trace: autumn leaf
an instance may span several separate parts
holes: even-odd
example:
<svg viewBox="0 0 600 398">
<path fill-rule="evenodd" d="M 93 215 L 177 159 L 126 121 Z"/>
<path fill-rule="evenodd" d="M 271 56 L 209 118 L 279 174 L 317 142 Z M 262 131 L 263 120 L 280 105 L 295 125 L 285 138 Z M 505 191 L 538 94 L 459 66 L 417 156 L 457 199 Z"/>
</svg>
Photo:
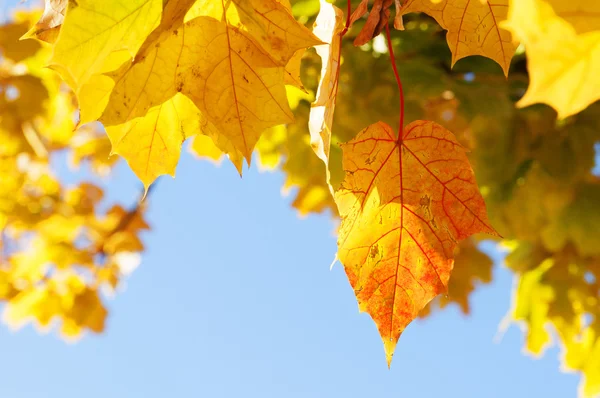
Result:
<svg viewBox="0 0 600 398">
<path fill-rule="evenodd" d="M 391 13 L 389 10 L 392 4 L 392 0 L 375 0 L 370 12 L 368 8 L 369 0 L 362 0 L 352 13 L 349 22 L 349 28 L 358 20 L 368 13 L 369 13 L 366 23 L 359 33 L 354 42 L 356 46 L 364 45 L 382 32 L 389 20 Z M 393 0 L 396 14 L 394 18 L 394 27 L 399 30 L 403 29 L 401 6 L 401 0 Z"/>
<path fill-rule="evenodd" d="M 267 128 L 294 120 L 287 102 L 285 90 L 286 76 L 284 68 L 298 50 L 319 42 L 308 30 L 296 22 L 284 6 L 272 0 L 272 10 L 267 12 L 263 3 L 255 4 L 256 9 L 250 8 L 247 2 L 231 4 L 213 3 L 209 6 L 200 1 L 200 8 L 192 8 L 185 18 L 193 18 L 175 30 L 164 31 L 152 45 L 143 45 L 147 52 L 138 55 L 132 66 L 126 65 L 113 74 L 115 84 L 108 106 L 100 120 L 106 125 L 117 125 L 145 114 L 151 107 L 160 105 L 178 92 L 188 96 L 215 127 L 249 162 L 253 148 L 261 133 Z M 288 33 L 295 38 L 283 44 L 282 37 L 287 37 Z"/>
<path fill-rule="evenodd" d="M 134 119 L 121 125 L 107 127 L 106 130 L 112 144 L 112 152 L 120 155 L 127 159 L 131 168 L 142 182 L 147 190 L 152 182 L 161 175 L 166 174 L 174 176 L 182 145 L 186 138 L 198 133 L 200 117 L 199 112 L 192 102 L 180 93 L 176 96 L 162 104 L 151 109 L 145 116 Z"/>
<path fill-rule="evenodd" d="M 565 118 L 581 111 L 594 101 L 600 99 L 600 78 L 597 72 L 600 68 L 600 5 L 596 2 L 588 2 L 576 1 L 566 2 L 555 0 L 524 0 L 511 2 L 509 16 L 504 25 L 525 45 L 530 75 L 530 85 L 524 97 L 518 102 L 518 106 L 523 107 L 538 103 L 545 103 L 557 110 L 559 119 Z"/>
<path fill-rule="evenodd" d="M 375 0 L 371 8 L 366 22 L 363 28 L 355 39 L 354 44 L 356 46 L 360 46 L 365 44 L 375 37 L 378 36 L 389 22 L 390 12 L 389 8 L 392 4 L 392 0 Z M 354 18 L 350 19 L 357 19 L 361 16 L 360 13 L 366 11 L 366 3 L 368 2 L 363 1 L 354 13 Z"/>
<path fill-rule="evenodd" d="M 277 0 L 224 0 L 210 1 L 202 0 L 197 2 L 186 16 L 186 22 L 199 16 L 206 16 L 226 22 L 230 27 L 253 41 L 279 66 L 285 66 L 297 50 L 311 47 L 320 43 L 306 27 L 296 21 L 291 13 L 291 8 L 288 3 Z"/>
<path fill-rule="evenodd" d="M 350 17 L 350 24 L 352 25 L 358 20 L 368 13 L 368 10 L 369 0 L 361 0 L 357 7 L 355 8 Z"/>
<path fill-rule="evenodd" d="M 408 0 L 403 3 L 401 10 L 402 15 L 413 12 L 424 12 L 436 19 L 442 28 L 447 30 L 447 41 L 452 53 L 452 65 L 462 58 L 473 55 L 481 55 L 494 60 L 502 67 L 504 74 L 508 76 L 511 60 L 516 50 L 516 44 L 512 38 L 511 33 L 499 24 L 506 19 L 508 8 L 508 0 L 500 0 L 492 2 L 488 0 Z"/>
<path fill-rule="evenodd" d="M 105 60 L 114 50 L 126 50 L 133 57 L 146 38 L 159 23 L 162 9 L 162 0 L 131 0 L 126 2 L 111 0 L 99 2 L 92 0 L 80 0 L 76 2 L 70 2 L 60 32 L 53 49 L 53 55 L 50 61 L 50 66 L 57 70 L 66 81 L 74 88 L 78 88 L 94 74 L 101 70 Z"/>
<path fill-rule="evenodd" d="M 292 57 L 288 63 L 285 68 L 285 76 L 284 78 L 285 84 L 299 89 L 306 92 L 300 76 L 301 72 L 301 65 L 305 50 L 298 50 Z"/>
<path fill-rule="evenodd" d="M 35 38 L 50 43 L 54 43 L 60 30 L 60 26 L 62 25 L 67 8 L 68 0 L 45 0 L 45 7 L 44 12 L 40 19 L 21 39 L 30 38 Z"/>
<path fill-rule="evenodd" d="M 317 156 L 325 163 L 327 176 L 326 178 L 328 185 L 330 180 L 329 171 L 329 159 L 335 106 L 338 89 L 341 57 L 342 32 L 344 28 L 343 13 L 340 9 L 323 0 L 319 3 L 321 7 L 313 32 L 317 38 L 330 44 L 319 45 L 314 48 L 321 59 L 321 76 L 315 102 L 311 106 L 308 126 L 311 138 L 311 145 Z M 332 194 L 333 190 L 330 185 Z"/>
<path fill-rule="evenodd" d="M 223 154 L 228 154 L 231 161 L 241 174 L 243 158 L 235 153 L 231 145 L 216 133 L 213 126 L 204 117 L 190 99 L 178 92 L 173 98 L 160 105 L 150 109 L 146 115 L 132 120 L 124 124 L 106 127 L 106 131 L 112 143 L 112 153 L 118 154 L 127 160 L 130 167 L 143 183 L 146 191 L 159 176 L 167 174 L 174 177 L 182 146 L 184 141 L 191 136 L 195 136 L 193 150 L 197 155 L 216 160 L 220 159 Z"/>
<path fill-rule="evenodd" d="M 357 297 L 360 310 L 368 312 L 374 320 L 383 339 L 387 360 L 389 366 L 398 339 L 405 328 L 434 297 L 447 289 L 449 277 L 453 267 L 453 252 L 459 241 L 479 232 L 498 235 L 488 222 L 485 205 L 464 150 L 451 132 L 432 122 L 417 121 L 406 126 L 400 140 L 395 138 L 391 128 L 383 122 L 372 125 L 358 134 L 355 138 L 343 146 L 346 177 L 335 197 L 342 220 L 338 242 L 338 254 Z"/>
<path fill-rule="evenodd" d="M 223 152 L 216 146 L 211 138 L 202 134 L 194 136 L 192 143 L 189 148 L 189 150 L 192 154 L 201 159 L 207 160 L 211 162 L 216 165 L 221 165 L 223 158 Z"/>
<path fill-rule="evenodd" d="M 432 301 L 420 312 L 419 316 L 422 317 L 429 315 L 432 309 L 436 307 L 443 309 L 452 303 L 457 304 L 463 314 L 471 314 L 471 303 L 469 299 L 471 295 L 480 285 L 489 284 L 492 280 L 492 270 L 493 262 L 487 255 L 479 250 L 477 246 L 477 242 L 473 238 L 469 238 L 462 241 L 455 251 L 454 265 L 448 287 L 448 291 L 446 295 L 439 295 Z"/>
</svg>

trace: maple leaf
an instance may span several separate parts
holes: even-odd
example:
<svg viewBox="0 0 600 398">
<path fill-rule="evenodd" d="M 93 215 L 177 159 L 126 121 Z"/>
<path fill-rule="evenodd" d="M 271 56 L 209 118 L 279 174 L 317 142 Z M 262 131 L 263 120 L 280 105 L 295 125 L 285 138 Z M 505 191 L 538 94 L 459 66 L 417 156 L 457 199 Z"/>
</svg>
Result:
<svg viewBox="0 0 600 398">
<path fill-rule="evenodd" d="M 473 55 L 481 55 L 496 61 L 502 68 L 507 77 L 511 61 L 517 47 L 510 33 L 499 24 L 506 19 L 508 8 L 508 0 L 408 0 L 403 3 L 400 11 L 402 15 L 413 12 L 423 12 L 431 16 L 439 23 L 442 28 L 447 30 L 447 41 L 452 53 L 452 67 L 459 60 L 465 57 Z"/>
<path fill-rule="evenodd" d="M 127 160 L 130 167 L 142 182 L 147 190 L 155 179 L 164 174 L 175 176 L 175 170 L 180 157 L 181 147 L 184 141 L 191 136 L 196 136 L 193 147 L 195 154 L 219 160 L 224 153 L 228 153 L 231 160 L 241 174 L 243 158 L 235 152 L 228 141 L 217 133 L 211 123 L 207 121 L 190 99 L 178 92 L 174 97 L 158 106 L 151 108 L 145 116 L 137 118 L 123 124 L 107 127 L 106 131 L 112 143 L 112 153 L 118 154 Z"/>
<path fill-rule="evenodd" d="M 381 122 L 368 127 L 343 146 L 343 160 L 346 177 L 335 197 L 342 220 L 338 242 L 338 254 L 357 297 L 360 310 L 368 312 L 375 322 L 383 340 L 387 361 L 389 366 L 398 339 L 405 328 L 437 294 L 446 291 L 453 264 L 453 252 L 459 241 L 475 233 L 482 232 L 498 235 L 488 222 L 485 205 L 464 150 L 452 133 L 433 122 L 416 121 L 406 126 L 400 140 L 395 138 L 390 126 Z"/>
<path fill-rule="evenodd" d="M 477 243 L 474 238 L 469 238 L 462 241 L 455 252 L 455 265 L 452 271 L 452 276 L 449 281 L 448 290 L 446 295 L 438 296 L 432 301 L 419 313 L 419 317 L 424 317 L 430 314 L 433 308 L 438 307 L 442 309 L 453 303 L 457 304 L 463 314 L 470 314 L 471 310 L 471 304 L 469 299 L 472 293 L 482 284 L 489 284 L 492 280 L 492 269 L 493 263 L 491 259 L 477 248 Z"/>
<path fill-rule="evenodd" d="M 277 66 L 256 47 L 254 43 L 222 22 L 206 17 L 198 17 L 183 25 L 176 33 L 167 38 L 157 47 L 152 47 L 147 57 L 114 75 L 116 84 L 113 90 L 107 107 L 100 119 L 107 126 L 116 125 L 146 114 L 149 109 L 168 100 L 179 91 L 191 98 L 198 107 L 242 152 L 249 160 L 254 145 L 262 131 L 270 126 L 292 121 L 292 115 L 289 109 L 285 92 L 283 68 Z"/>
<path fill-rule="evenodd" d="M 223 157 L 223 152 L 216 146 L 211 138 L 205 135 L 199 134 L 194 137 L 192 143 L 189 148 L 189 150 L 191 153 L 199 158 L 207 160 L 211 162 L 216 165 L 220 165 L 222 161 Z"/>
<path fill-rule="evenodd" d="M 54 46 L 50 66 L 59 72 L 63 78 L 74 88 L 78 88 L 94 74 L 101 70 L 105 60 L 114 50 L 126 50 L 131 56 L 135 54 L 146 38 L 159 23 L 162 9 L 162 0 L 131 0 L 124 2 L 117 0 L 100 1 L 88 0 L 80 0 L 76 2 L 70 2 L 59 34 Z"/>
<path fill-rule="evenodd" d="M 145 116 L 134 119 L 121 125 L 107 127 L 106 130 L 112 144 L 112 152 L 118 154 L 127 159 L 129 165 L 143 183 L 147 191 L 152 182 L 161 175 L 166 174 L 174 176 L 182 145 L 186 138 L 198 133 L 200 116 L 199 112 L 192 102 L 182 94 L 178 94 L 171 99 L 151 109 Z"/>
<path fill-rule="evenodd" d="M 197 3 L 196 11 L 192 11 L 187 17 L 189 19 L 199 15 L 209 16 L 226 21 L 231 26 L 255 41 L 278 66 L 285 66 L 298 50 L 308 48 L 322 43 L 303 25 L 297 22 L 292 15 L 290 6 L 277 0 L 250 0 L 208 1 L 204 0 Z"/>
<path fill-rule="evenodd" d="M 311 145 L 315 153 L 326 165 L 327 180 L 328 184 L 330 180 L 329 171 L 329 161 L 333 122 L 336 99 L 338 90 L 341 57 L 342 33 L 344 28 L 343 13 L 340 9 L 323 0 L 319 3 L 321 7 L 313 32 L 317 38 L 329 43 L 314 47 L 322 62 L 320 80 L 315 102 L 311 106 L 308 126 L 311 138 Z M 329 190 L 333 193 L 331 186 Z"/>
<path fill-rule="evenodd" d="M 159 105 L 179 91 L 189 97 L 219 132 L 229 140 L 236 151 L 240 151 L 249 162 L 253 148 L 263 130 L 269 127 L 292 121 L 293 117 L 288 105 L 285 90 L 285 66 L 299 49 L 320 42 L 305 28 L 296 22 L 286 8 L 274 0 L 266 3 L 260 2 L 208 3 L 198 1 L 186 16 L 189 21 L 160 35 L 152 45 L 144 44 L 143 48 L 148 50 L 139 54 L 132 65 L 125 65 L 112 75 L 116 83 L 108 105 L 100 120 L 106 125 L 120 124 L 145 114 L 151 107 Z M 295 39 L 283 41 L 288 36 Z"/>
<path fill-rule="evenodd" d="M 288 63 L 285 68 L 285 84 L 290 86 L 295 87 L 305 92 L 307 92 L 303 84 L 300 76 L 301 72 L 301 67 L 302 59 L 306 50 L 298 50 L 292 57 Z"/>
<path fill-rule="evenodd" d="M 45 6 L 43 14 L 40 19 L 26 34 L 22 36 L 22 39 L 29 38 L 36 38 L 39 40 L 51 43 L 55 42 L 60 30 L 60 28 L 63 22 L 67 7 L 68 0 L 45 0 Z"/>
<path fill-rule="evenodd" d="M 525 45 L 530 77 L 530 85 L 525 95 L 516 105 L 523 107 L 537 103 L 546 103 L 556 109 L 559 118 L 564 118 L 579 112 L 600 98 L 600 78 L 597 71 L 600 67 L 600 5 L 596 2 L 588 2 L 576 1 L 566 2 L 555 0 L 548 1 L 540 0 L 511 1 L 508 20 L 503 24 Z"/>
</svg>

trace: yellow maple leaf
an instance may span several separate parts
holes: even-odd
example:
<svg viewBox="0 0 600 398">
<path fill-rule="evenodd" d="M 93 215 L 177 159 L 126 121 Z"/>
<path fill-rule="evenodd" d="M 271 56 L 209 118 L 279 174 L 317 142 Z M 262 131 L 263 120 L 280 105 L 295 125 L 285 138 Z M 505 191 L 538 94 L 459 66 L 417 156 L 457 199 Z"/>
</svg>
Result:
<svg viewBox="0 0 600 398">
<path fill-rule="evenodd" d="M 117 126 L 108 126 L 106 130 L 112 144 L 112 152 L 120 155 L 127 160 L 130 167 L 142 182 L 147 190 L 152 182 L 159 176 L 164 174 L 175 175 L 175 169 L 180 157 L 181 147 L 186 138 L 197 133 L 199 129 L 199 111 L 190 100 L 181 94 L 177 94 L 173 98 L 162 104 L 150 109 L 146 115 Z"/>
<path fill-rule="evenodd" d="M 453 264 L 453 252 L 459 241 L 477 232 L 498 235 L 489 223 L 483 199 L 476 184 L 474 175 L 463 148 L 451 132 L 432 122 L 417 121 L 406 126 L 400 139 L 394 137 L 391 127 L 381 122 L 368 127 L 343 146 L 346 177 L 335 197 L 342 220 L 338 241 L 338 254 L 358 300 L 360 310 L 368 312 L 375 322 L 383 340 L 386 356 L 389 366 L 398 339 L 405 328 L 437 294 L 446 291 Z"/>
<path fill-rule="evenodd" d="M 231 161 L 241 174 L 243 158 L 224 137 L 220 137 L 211 123 L 207 121 L 190 99 L 179 93 L 163 104 L 151 108 L 145 116 L 136 118 L 123 124 L 105 127 L 112 144 L 112 153 L 118 154 L 127 160 L 128 164 L 142 182 L 147 190 L 154 180 L 164 173 L 175 177 L 175 170 L 180 157 L 181 147 L 184 141 L 188 138 L 196 135 L 193 148 L 197 154 L 213 158 L 218 155 L 217 160 L 224 154 L 228 154 Z"/>
<path fill-rule="evenodd" d="M 224 155 L 222 151 L 216 146 L 211 138 L 203 134 L 199 134 L 194 137 L 191 145 L 189 148 L 191 153 L 200 158 L 208 160 L 217 165 L 221 164 Z"/>
<path fill-rule="evenodd" d="M 400 11 L 402 15 L 413 12 L 424 12 L 436 19 L 442 28 L 447 30 L 447 41 L 452 53 L 452 65 L 462 58 L 473 55 L 481 55 L 496 61 L 502 68 L 505 74 L 508 75 L 510 64 L 517 47 L 509 31 L 500 25 L 506 18 L 508 10 L 508 0 L 498 0 L 494 1 L 486 0 L 408 0 L 403 3 Z"/>
<path fill-rule="evenodd" d="M 295 87 L 305 92 L 306 92 L 300 76 L 301 64 L 302 60 L 305 50 L 303 49 L 297 51 L 292 57 L 288 63 L 285 68 L 285 84 Z"/>
<path fill-rule="evenodd" d="M 79 125 L 81 125 L 98 120 L 106 108 L 109 101 L 111 92 L 116 84 L 109 74 L 131 59 L 129 51 L 121 51 L 114 51 L 107 56 L 101 69 L 95 74 L 91 76 L 88 80 L 75 90 L 78 102 L 80 112 Z"/>
<path fill-rule="evenodd" d="M 146 42 L 132 65 L 125 65 L 113 75 L 115 83 L 108 106 L 100 120 L 106 125 L 121 124 L 136 117 L 143 116 L 151 107 L 159 105 L 180 92 L 191 98 L 202 113 L 231 144 L 233 150 L 225 151 L 231 154 L 238 151 L 249 161 L 255 144 L 263 130 L 274 125 L 290 122 L 292 118 L 285 93 L 285 66 L 298 50 L 319 42 L 306 28 L 296 22 L 286 8 L 274 0 L 263 2 L 197 2 L 186 16 L 188 22 L 157 35 L 151 46 Z M 220 140 L 214 140 L 221 149 Z"/>
<path fill-rule="evenodd" d="M 224 23 L 208 17 L 198 17 L 183 25 L 157 47 L 152 47 L 147 56 L 127 70 L 115 76 L 116 84 L 107 107 L 100 120 L 108 126 L 122 123 L 145 114 L 150 107 L 159 105 L 179 91 L 188 96 L 216 127 L 249 160 L 255 143 L 263 130 L 271 126 L 291 121 L 292 117 L 285 93 L 283 67 L 278 67 L 249 39 Z"/>
<path fill-rule="evenodd" d="M 600 76 L 597 72 L 600 66 L 600 5 L 596 2 L 546 0 L 511 0 L 508 18 L 503 25 L 513 33 L 525 46 L 528 62 L 530 85 L 524 97 L 518 102 L 518 106 L 522 107 L 538 103 L 547 103 L 555 109 L 561 119 L 580 112 L 593 102 L 600 99 Z"/>
<path fill-rule="evenodd" d="M 118 50 L 127 50 L 133 57 L 146 38 L 159 23 L 162 9 L 162 0 L 130 0 L 125 2 L 117 0 L 96 1 L 92 0 L 80 0 L 76 2 L 70 2 L 59 34 L 54 46 L 50 66 L 59 72 L 63 78 L 75 89 L 81 86 L 91 76 L 101 70 L 104 62 L 111 52 Z"/>
<path fill-rule="evenodd" d="M 199 0 L 186 16 L 186 22 L 198 16 L 208 16 L 225 22 L 234 30 L 254 41 L 273 62 L 279 66 L 285 66 L 298 50 L 308 48 L 321 43 L 305 26 L 297 22 L 291 13 L 291 8 L 288 3 L 277 0 Z"/>
</svg>

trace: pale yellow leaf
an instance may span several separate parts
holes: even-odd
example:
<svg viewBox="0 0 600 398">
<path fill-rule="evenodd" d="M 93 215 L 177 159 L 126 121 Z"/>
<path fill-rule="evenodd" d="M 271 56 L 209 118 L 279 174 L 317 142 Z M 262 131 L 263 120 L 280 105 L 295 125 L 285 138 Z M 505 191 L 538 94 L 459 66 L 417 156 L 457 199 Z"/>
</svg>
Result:
<svg viewBox="0 0 600 398">
<path fill-rule="evenodd" d="M 62 77 L 70 83 L 73 88 L 78 88 L 91 76 L 99 71 L 108 55 L 115 50 L 127 50 L 132 58 L 146 38 L 159 23 L 162 9 L 162 0 L 130 0 L 126 1 L 114 0 L 97 1 L 93 0 L 70 1 L 60 33 L 54 47 L 53 55 L 50 61 L 50 66 L 61 73 Z"/>
<path fill-rule="evenodd" d="M 403 4 L 401 10 L 402 15 L 413 12 L 424 12 L 436 19 L 442 28 L 447 30 L 447 41 L 452 53 L 452 65 L 462 58 L 473 55 L 481 55 L 492 59 L 500 65 L 507 76 L 510 64 L 517 47 L 509 31 L 499 25 L 505 20 L 508 12 L 508 0 L 406 0 Z"/>
<path fill-rule="evenodd" d="M 344 28 L 344 18 L 343 11 L 324 0 L 320 0 L 320 9 L 313 32 L 320 40 L 329 44 L 320 45 L 315 48 L 322 61 L 320 82 L 315 101 L 312 105 L 309 118 L 309 129 L 311 137 L 311 145 L 317 156 L 325 163 L 327 172 L 327 180 L 329 184 L 329 159 L 334 113 L 339 80 L 341 49 L 342 38 L 341 33 Z M 334 190 L 330 187 L 332 194 Z"/>
<path fill-rule="evenodd" d="M 526 49 L 530 79 L 530 85 L 524 97 L 517 104 L 522 107 L 538 103 L 547 103 L 557 110 L 559 118 L 564 118 L 579 112 L 600 98 L 600 31 L 598 6 L 586 2 L 585 6 L 579 1 L 566 2 L 538 0 L 511 0 L 509 18 L 503 26 L 512 31 L 516 38 L 522 41 Z M 556 12 L 552 6 L 557 6 Z M 596 30 L 589 30 L 595 26 Z"/>
</svg>

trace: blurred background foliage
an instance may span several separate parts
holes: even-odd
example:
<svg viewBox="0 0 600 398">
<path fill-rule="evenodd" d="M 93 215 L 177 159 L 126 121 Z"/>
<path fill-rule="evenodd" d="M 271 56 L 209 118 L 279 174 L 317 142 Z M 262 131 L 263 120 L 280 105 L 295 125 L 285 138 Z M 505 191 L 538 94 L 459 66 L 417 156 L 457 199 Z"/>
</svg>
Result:
<svg viewBox="0 0 600 398">
<path fill-rule="evenodd" d="M 519 47 L 506 80 L 499 65 L 484 57 L 469 57 L 450 67 L 451 57 L 442 28 L 423 13 L 405 16 L 405 32 L 393 32 L 393 44 L 406 96 L 406 120 L 433 120 L 448 128 L 467 147 L 493 225 L 504 238 L 498 242 L 508 253 L 505 264 L 515 275 L 514 290 L 506 320 L 524 325 L 526 349 L 538 356 L 551 344 L 561 344 L 563 368 L 582 372 L 586 396 L 600 395 L 600 178 L 594 174 L 595 146 L 600 140 L 600 102 L 559 123 L 555 111 L 543 104 L 518 110 L 515 105 L 527 89 L 528 79 L 524 49 Z M 119 206 L 99 210 L 102 188 L 89 183 L 66 189 L 51 172 L 50 159 L 55 153 L 68 152 L 74 165 L 87 160 L 96 173 L 108 174 L 116 161 L 101 125 L 76 126 L 78 109 L 73 97 L 53 72 L 43 68 L 49 51 L 35 41 L 17 42 L 40 15 L 22 13 L 0 28 L 0 244 L 0 300 L 7 302 L 3 319 L 13 326 L 31 320 L 44 327 L 57 317 L 66 336 L 77 336 L 82 329 L 101 332 L 106 314 L 102 295 L 115 289 L 143 249 L 138 233 L 148 227 L 143 219 L 143 204 L 128 210 Z M 365 21 L 359 21 L 344 39 L 339 92 L 334 123 L 330 167 L 334 188 L 343 180 L 340 143 L 350 140 L 364 127 L 381 120 L 397 127 L 399 99 L 385 41 L 381 36 L 358 49 L 351 44 Z M 336 208 L 325 181 L 324 163 L 312 152 L 307 126 L 310 107 L 319 81 L 320 59 L 312 49 L 302 59 L 302 79 L 306 92 L 290 87 L 288 95 L 296 116 L 296 123 L 267 130 L 257 147 L 258 168 L 282 171 L 286 177 L 284 191 L 289 191 L 299 216 L 325 212 L 335 220 Z M 436 298 L 422 313 L 424 317 L 449 305 L 457 305 L 468 315 L 470 294 L 477 288 L 492 281 L 492 260 L 478 249 L 479 237 L 461 243 L 447 295 Z M 318 0 L 292 0 L 294 16 L 310 27 L 320 9 Z M 218 159 L 218 155 L 199 153 L 199 157 Z M 345 1 L 338 0 L 338 6 L 345 9 Z M 191 144 L 190 151 L 204 146 Z"/>
<path fill-rule="evenodd" d="M 72 167 L 76 168 L 83 162 L 89 163 L 93 172 L 99 175 L 108 175 L 118 158 L 110 156 L 110 143 L 100 125 L 91 124 L 76 128 L 77 105 L 72 94 L 52 70 L 45 68 L 50 50 L 33 40 L 18 41 L 39 18 L 39 12 L 15 14 L 12 22 L 0 26 L 0 300 L 6 302 L 2 319 L 14 328 L 31 321 L 44 330 L 58 322 L 62 336 L 75 339 L 84 330 L 102 332 L 107 312 L 102 298 L 114 292 L 123 276 L 129 273 L 137 265 L 143 246 L 138 234 L 149 227 L 143 219 L 143 204 L 126 209 L 119 205 L 99 206 L 105 192 L 100 186 L 86 181 L 71 187 L 53 173 L 52 162 L 57 156 L 68 156 Z"/>
</svg>

